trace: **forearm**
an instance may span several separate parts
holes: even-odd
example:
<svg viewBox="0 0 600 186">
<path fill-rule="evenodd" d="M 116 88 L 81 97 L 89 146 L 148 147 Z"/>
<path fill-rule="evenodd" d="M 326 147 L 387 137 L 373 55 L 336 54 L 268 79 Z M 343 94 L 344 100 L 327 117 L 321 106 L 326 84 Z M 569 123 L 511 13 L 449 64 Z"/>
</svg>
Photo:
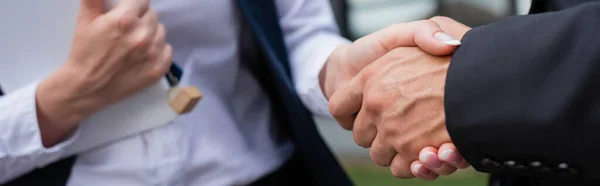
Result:
<svg viewBox="0 0 600 186">
<path fill-rule="evenodd" d="M 288 53 L 290 63 L 292 79 L 296 90 L 299 96 L 307 108 L 316 115 L 329 115 L 326 99 L 321 88 L 321 80 L 320 75 L 327 60 L 335 49 L 342 43 L 349 43 L 349 41 L 340 36 L 330 4 L 329 0 L 300 0 L 296 1 L 276 1 L 280 23 Z"/>
<path fill-rule="evenodd" d="M 597 177 L 598 161 L 586 161 L 596 158 L 584 151 L 596 152 L 600 150 L 594 143 L 600 139 L 595 133 L 599 130 L 600 117 L 596 114 L 600 111 L 600 54 L 600 40 L 597 36 L 598 26 L 589 24 L 600 19 L 600 3 L 588 3 L 584 5 L 558 12 L 509 18 L 486 26 L 475 28 L 465 35 L 462 46 L 458 49 L 453 58 L 448 72 L 445 99 L 445 107 L 448 131 L 459 150 L 472 165 L 480 171 L 512 174 L 515 169 L 505 168 L 495 169 L 483 163 L 486 158 L 502 164 L 511 161 L 527 166 L 533 162 L 540 162 L 558 172 L 568 170 L 559 170 L 558 165 L 563 163 L 579 169 L 581 174 L 591 177 Z M 532 171 L 526 174 L 534 175 L 539 172 Z"/>
<path fill-rule="evenodd" d="M 37 87 L 35 95 L 35 99 L 38 125 L 40 132 L 42 143 L 45 147 L 51 147 L 62 142 L 74 132 L 80 122 L 91 112 L 89 106 L 83 101 L 76 96 L 73 84 L 75 84 L 72 76 L 69 76 L 69 73 L 62 69 L 61 69 L 40 83 Z"/>
</svg>

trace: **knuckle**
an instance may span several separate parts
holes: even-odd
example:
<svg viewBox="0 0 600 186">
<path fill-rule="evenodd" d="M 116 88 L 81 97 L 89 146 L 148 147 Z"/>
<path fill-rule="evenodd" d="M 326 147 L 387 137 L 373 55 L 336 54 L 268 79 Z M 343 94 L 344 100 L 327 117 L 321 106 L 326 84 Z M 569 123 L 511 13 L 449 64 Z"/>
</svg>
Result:
<svg viewBox="0 0 600 186">
<path fill-rule="evenodd" d="M 352 129 L 352 124 L 347 123 L 339 122 L 340 126 L 344 129 L 348 131 L 351 131 Z"/>
<path fill-rule="evenodd" d="M 143 33 L 139 36 L 134 39 L 133 38 L 132 45 L 133 45 L 135 49 L 141 49 L 148 48 L 151 42 L 149 36 L 149 32 L 145 31 L 143 31 Z"/>
<path fill-rule="evenodd" d="M 372 148 L 371 148 L 369 152 L 369 155 L 372 161 L 377 165 L 386 167 L 390 166 L 391 162 L 391 160 L 386 160 L 383 158 L 382 158 L 380 153 L 378 149 Z"/>
<path fill-rule="evenodd" d="M 146 53 L 146 55 L 147 59 L 151 60 L 151 61 L 155 59 L 159 56 L 159 54 L 156 48 L 153 47 L 149 49 Z"/>
<path fill-rule="evenodd" d="M 351 131 L 353 130 L 353 124 L 349 122 L 345 122 L 341 117 L 336 117 L 336 119 L 339 124 L 344 130 Z"/>
<path fill-rule="evenodd" d="M 163 62 L 170 64 L 165 66 L 169 66 L 172 61 L 173 55 L 173 49 L 171 45 L 167 44 L 165 47 L 164 52 L 164 57 Z"/>
<path fill-rule="evenodd" d="M 158 21 L 158 13 L 154 10 L 153 9 L 149 9 L 148 11 L 149 17 L 150 22 L 153 23 L 157 23 Z"/>
<path fill-rule="evenodd" d="M 167 72 L 168 68 L 166 68 L 162 65 L 156 65 L 155 67 L 151 68 L 148 72 L 148 78 L 152 80 L 153 81 L 155 81 L 163 77 Z"/>
<path fill-rule="evenodd" d="M 400 171 L 394 168 L 389 169 L 391 170 L 392 177 L 393 176 L 397 178 L 403 178 L 402 173 L 400 173 Z"/>
<path fill-rule="evenodd" d="M 166 40 L 166 36 L 167 32 L 166 28 L 163 24 L 159 24 L 157 28 L 157 35 L 159 39 L 159 40 L 163 41 Z"/>
<path fill-rule="evenodd" d="M 337 118 L 338 117 L 340 117 L 340 114 L 338 110 L 339 104 L 337 101 L 334 101 L 336 97 L 335 98 L 335 94 L 330 97 L 330 101 L 328 102 L 328 106 L 329 110 L 332 115 L 333 116 Z"/>
<path fill-rule="evenodd" d="M 437 25 L 437 23 L 435 21 L 428 19 L 424 20 L 419 21 L 420 24 L 426 26 Z"/>
<path fill-rule="evenodd" d="M 113 28 L 118 29 L 118 30 L 123 32 L 127 30 L 134 25 L 134 24 L 136 17 L 133 16 L 129 14 L 121 14 L 115 18 L 110 20 L 110 24 L 111 24 Z"/>
<path fill-rule="evenodd" d="M 339 101 L 339 96 L 336 95 L 338 94 L 334 94 L 330 97 L 330 101 L 328 103 L 328 107 L 329 111 L 334 118 L 338 119 L 345 118 L 349 117 L 348 113 L 345 113 L 342 108 L 341 105 L 342 104 L 340 100 Z M 341 122 L 340 124 L 342 124 Z"/>
<path fill-rule="evenodd" d="M 394 177 L 404 179 L 412 178 L 415 176 L 409 171 L 405 171 L 410 169 L 407 168 L 394 166 L 392 166 L 390 170 L 391 170 L 391 173 Z"/>
<path fill-rule="evenodd" d="M 352 118 L 344 117 L 334 117 L 339 125 L 344 129 L 348 131 L 352 131 L 353 129 L 353 123 L 350 121 L 348 121 Z"/>
<path fill-rule="evenodd" d="M 385 105 L 385 104 L 382 100 L 382 96 L 380 96 L 376 94 L 367 94 L 365 95 L 364 106 L 366 111 L 375 112 L 380 111 Z"/>
<path fill-rule="evenodd" d="M 144 6 L 144 8 L 150 8 L 150 2 L 151 4 L 150 0 L 140 0 L 140 1 Z"/>
<path fill-rule="evenodd" d="M 400 155 L 404 158 L 407 159 L 414 159 L 416 160 L 420 158 L 418 156 L 419 152 L 417 149 L 416 151 L 414 150 L 403 142 L 397 143 L 396 141 L 394 144 L 393 142 L 393 147 L 398 153 Z M 394 138 L 394 141 L 398 140 L 398 138 Z"/>
<path fill-rule="evenodd" d="M 153 81 L 157 80 L 161 78 L 167 73 L 169 69 L 169 65 L 157 64 L 148 71 L 148 78 L 153 80 Z"/>
<path fill-rule="evenodd" d="M 171 65 L 170 61 L 168 62 L 163 62 L 166 64 L 162 65 L 158 65 L 161 67 L 158 68 L 158 72 L 159 76 L 162 76 L 166 74 L 170 69 L 170 63 Z"/>
<path fill-rule="evenodd" d="M 370 148 L 371 146 L 371 145 L 365 138 L 364 140 L 364 136 L 363 136 L 358 133 L 354 132 L 355 134 L 353 135 L 353 139 L 355 143 L 359 146 L 363 148 Z"/>
<path fill-rule="evenodd" d="M 428 30 L 440 30 L 439 25 L 434 21 L 429 19 L 427 20 L 423 20 L 419 21 L 417 25 L 416 30 L 418 30 L 422 32 Z"/>
<path fill-rule="evenodd" d="M 88 32 L 91 30 L 76 30 L 76 34 L 90 34 L 103 37 L 113 42 L 117 41 L 124 34 L 119 30 L 118 25 L 118 21 L 112 17 L 108 16 L 104 16 L 96 19 L 92 25 L 91 31 L 92 30 L 96 32 Z M 82 33 L 77 33 L 77 32 L 81 32 Z"/>
</svg>

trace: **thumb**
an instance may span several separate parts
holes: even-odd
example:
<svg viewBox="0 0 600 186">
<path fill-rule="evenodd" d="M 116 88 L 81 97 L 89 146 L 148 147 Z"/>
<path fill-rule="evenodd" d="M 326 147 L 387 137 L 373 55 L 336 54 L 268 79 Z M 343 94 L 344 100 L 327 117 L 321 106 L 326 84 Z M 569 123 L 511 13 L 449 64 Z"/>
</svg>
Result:
<svg viewBox="0 0 600 186">
<path fill-rule="evenodd" d="M 426 52 L 433 55 L 448 55 L 453 53 L 458 45 L 460 45 L 460 41 L 454 38 L 450 35 L 443 32 L 440 26 L 435 22 L 431 20 L 423 20 L 406 23 L 400 23 L 392 25 L 361 38 L 354 42 L 349 49 L 348 53 L 352 55 L 351 60 L 354 61 L 355 67 L 359 70 L 371 63 L 392 50 L 399 47 L 419 47 Z"/>
<path fill-rule="evenodd" d="M 467 31 L 469 31 L 471 28 L 465 25 L 450 18 L 441 16 L 437 16 L 430 19 L 430 20 L 435 22 L 442 30 L 456 38 L 461 39 Z"/>
<path fill-rule="evenodd" d="M 426 20 L 415 24 L 412 29 L 413 35 L 414 44 L 424 51 L 430 54 L 443 56 L 452 54 L 455 50 L 457 46 L 461 44 L 459 40 L 455 38 L 451 35 L 443 31 L 439 25 L 433 21 Z"/>
<path fill-rule="evenodd" d="M 80 0 L 80 4 L 79 17 L 80 21 L 89 22 L 93 21 L 96 18 L 100 16 L 105 13 L 105 4 L 104 0 Z"/>
</svg>

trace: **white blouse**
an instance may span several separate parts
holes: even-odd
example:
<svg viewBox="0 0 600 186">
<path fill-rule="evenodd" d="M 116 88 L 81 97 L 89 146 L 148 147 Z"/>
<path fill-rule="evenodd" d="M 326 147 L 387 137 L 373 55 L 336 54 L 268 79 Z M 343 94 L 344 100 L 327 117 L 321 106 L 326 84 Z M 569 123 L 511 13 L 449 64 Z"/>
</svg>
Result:
<svg viewBox="0 0 600 186">
<path fill-rule="evenodd" d="M 152 6 L 158 11 L 161 22 L 168 28 L 167 40 L 174 46 L 174 59 L 184 70 L 182 85 L 194 85 L 200 88 L 205 96 L 192 113 L 181 117 L 173 123 L 78 155 L 68 185 L 102 186 L 109 185 L 145 186 L 150 185 L 210 185 L 242 185 L 251 183 L 274 170 L 289 158 L 294 149 L 292 142 L 278 139 L 272 131 L 274 126 L 269 101 L 256 80 L 240 63 L 245 63 L 238 54 L 239 11 L 232 0 L 152 0 Z M 319 71 L 330 54 L 338 45 L 347 41 L 339 36 L 328 0 L 276 0 L 280 21 L 289 53 L 293 77 L 297 91 L 306 106 L 314 113 L 321 115 L 329 115 L 326 98 L 322 94 L 318 79 Z M 0 97 L 0 183 L 6 182 L 38 167 L 42 167 L 60 159 L 65 149 L 78 138 L 77 134 L 62 143 L 50 148 L 44 148 L 41 143 L 35 108 L 35 98 L 36 84 Z"/>
</svg>

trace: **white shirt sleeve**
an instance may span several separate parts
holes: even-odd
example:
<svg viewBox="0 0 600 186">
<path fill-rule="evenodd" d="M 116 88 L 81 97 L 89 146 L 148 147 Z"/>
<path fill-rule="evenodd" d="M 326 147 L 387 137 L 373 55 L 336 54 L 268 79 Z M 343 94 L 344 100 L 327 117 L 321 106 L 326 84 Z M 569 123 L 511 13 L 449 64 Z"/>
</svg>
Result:
<svg viewBox="0 0 600 186">
<path fill-rule="evenodd" d="M 33 84 L 1 97 L 0 98 L 0 184 L 7 182 L 36 168 L 45 166 L 60 159 L 65 148 L 71 144 L 78 136 L 79 130 L 67 140 L 50 148 L 45 148 L 42 143 L 37 118 L 35 95 L 37 84 Z"/>
<path fill-rule="evenodd" d="M 339 44 L 351 42 L 340 36 L 329 0 L 277 0 L 276 4 L 284 37 L 288 51 L 292 75 L 296 89 L 305 106 L 316 115 L 331 117 L 328 107 L 328 104 L 320 86 L 319 79 L 319 73 L 329 56 Z"/>
</svg>

